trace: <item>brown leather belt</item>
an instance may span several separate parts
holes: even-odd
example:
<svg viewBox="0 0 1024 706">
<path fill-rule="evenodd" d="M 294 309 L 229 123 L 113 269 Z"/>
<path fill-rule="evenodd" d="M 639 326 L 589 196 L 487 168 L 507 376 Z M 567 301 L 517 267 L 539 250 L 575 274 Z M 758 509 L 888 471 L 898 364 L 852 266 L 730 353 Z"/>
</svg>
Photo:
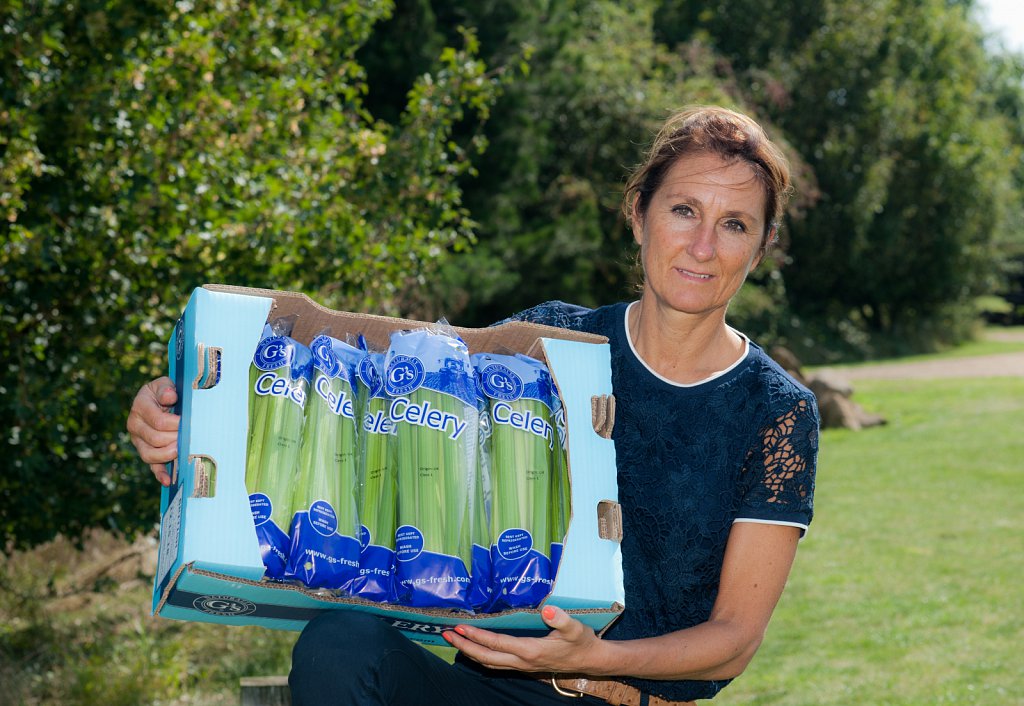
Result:
<svg viewBox="0 0 1024 706">
<path fill-rule="evenodd" d="M 566 696 L 577 697 L 588 695 L 599 698 L 614 706 L 640 706 L 642 702 L 642 692 L 637 688 L 618 681 L 609 679 L 575 678 L 568 677 L 562 678 L 553 677 L 541 679 L 546 682 L 551 683 L 556 692 Z M 695 701 L 671 701 L 652 695 L 648 695 L 648 706 L 695 706 Z"/>
</svg>

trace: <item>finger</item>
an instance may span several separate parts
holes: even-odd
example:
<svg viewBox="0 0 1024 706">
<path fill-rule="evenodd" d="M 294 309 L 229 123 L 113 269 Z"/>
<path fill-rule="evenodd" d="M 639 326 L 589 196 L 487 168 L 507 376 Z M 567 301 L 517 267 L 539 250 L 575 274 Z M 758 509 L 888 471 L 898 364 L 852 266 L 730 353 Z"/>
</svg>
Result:
<svg viewBox="0 0 1024 706">
<path fill-rule="evenodd" d="M 167 376 L 162 376 L 148 382 L 144 387 L 152 393 L 155 398 L 163 389 L 169 387 L 173 389 L 174 385 L 173 381 Z"/>
<path fill-rule="evenodd" d="M 555 630 L 561 630 L 570 626 L 573 620 L 565 611 L 558 607 L 553 605 L 546 605 L 541 611 L 541 616 L 546 625 Z"/>
<path fill-rule="evenodd" d="M 494 666 L 531 671 L 540 669 L 537 663 L 543 656 L 545 648 L 545 640 L 538 638 L 516 637 L 466 625 L 460 625 L 455 628 L 457 633 L 482 649 L 482 653 Z"/>
<path fill-rule="evenodd" d="M 495 650 L 475 641 L 468 635 L 473 629 L 460 625 L 451 630 L 442 633 L 447 642 L 458 650 L 465 656 L 487 667 L 495 669 L 506 669 L 529 670 L 529 666 L 516 655 Z M 475 630 L 475 632 L 492 634 L 487 631 Z"/>
<path fill-rule="evenodd" d="M 145 427 L 161 431 L 175 432 L 178 428 L 180 421 L 179 416 L 168 412 L 166 407 L 145 387 L 138 392 L 132 404 L 127 421 L 128 430 L 133 433 L 140 433 Z M 176 399 L 176 394 L 172 395 L 165 395 L 164 400 Z M 173 400 L 169 403 L 173 405 Z"/>
<path fill-rule="evenodd" d="M 161 427 L 156 427 L 139 414 L 132 412 L 129 416 L 127 427 L 134 445 L 141 451 L 140 442 L 149 448 L 156 448 L 175 447 L 177 443 L 179 419 L 176 415 L 163 415 L 170 418 L 161 421 Z M 157 459 L 142 458 L 148 462 L 152 462 Z"/>
<path fill-rule="evenodd" d="M 584 637 L 589 629 L 580 621 L 569 615 L 565 610 L 553 605 L 546 605 L 541 611 L 541 616 L 546 625 L 557 632 L 548 636 L 556 636 L 564 640 L 576 641 Z"/>
<path fill-rule="evenodd" d="M 157 402 L 162 406 L 166 408 L 170 408 L 176 403 L 178 398 L 176 390 L 173 384 L 167 384 L 159 389 L 156 395 Z"/>
<path fill-rule="evenodd" d="M 171 485 L 171 479 L 165 465 L 155 463 L 149 465 L 152 471 L 157 480 L 162 486 L 167 487 Z"/>
<path fill-rule="evenodd" d="M 170 418 L 176 419 L 178 415 L 169 415 L 168 410 L 178 401 L 177 393 L 173 383 L 167 376 L 147 382 L 139 391 L 132 405 L 132 410 L 156 428 L 167 430 L 177 429 L 177 422 L 173 421 L 174 427 L 167 427 L 171 423 Z"/>
<path fill-rule="evenodd" d="M 154 445 L 149 444 L 146 440 L 141 437 L 133 437 L 132 441 L 136 448 L 141 459 L 148 464 L 155 464 L 168 463 L 174 460 L 177 456 L 177 445 L 175 436 L 170 444 Z"/>
<path fill-rule="evenodd" d="M 180 419 L 178 415 L 168 412 L 164 406 L 159 404 L 155 398 L 134 403 L 129 415 L 129 421 L 142 426 L 151 428 L 159 431 L 176 432 L 179 427 Z"/>
<path fill-rule="evenodd" d="M 458 635 L 476 644 L 491 650 L 505 652 L 515 652 L 517 638 L 497 633 L 484 629 L 475 627 L 468 625 L 460 624 L 453 629 Z"/>
</svg>

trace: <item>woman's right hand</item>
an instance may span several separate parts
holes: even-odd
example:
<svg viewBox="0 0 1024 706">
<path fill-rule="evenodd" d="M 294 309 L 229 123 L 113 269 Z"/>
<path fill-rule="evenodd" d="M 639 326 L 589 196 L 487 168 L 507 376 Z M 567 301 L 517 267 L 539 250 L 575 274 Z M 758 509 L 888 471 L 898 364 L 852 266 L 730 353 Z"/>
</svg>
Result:
<svg viewBox="0 0 1024 706">
<path fill-rule="evenodd" d="M 133 402 L 127 421 L 127 429 L 141 459 L 148 464 L 157 480 L 164 486 L 170 486 L 171 480 L 165 465 L 176 458 L 179 422 L 181 418 L 169 411 L 178 400 L 173 382 L 167 377 L 161 377 L 146 384 L 139 390 Z"/>
</svg>

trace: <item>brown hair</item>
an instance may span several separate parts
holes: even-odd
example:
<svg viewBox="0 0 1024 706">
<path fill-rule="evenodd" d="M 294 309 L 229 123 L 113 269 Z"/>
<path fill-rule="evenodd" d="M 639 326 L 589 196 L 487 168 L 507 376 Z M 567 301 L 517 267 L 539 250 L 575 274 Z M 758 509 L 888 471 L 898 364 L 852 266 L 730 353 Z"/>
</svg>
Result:
<svg viewBox="0 0 1024 706">
<path fill-rule="evenodd" d="M 791 190 L 789 164 L 781 150 L 771 142 L 760 125 L 746 115 L 717 106 L 694 106 L 675 112 L 661 127 L 642 163 L 633 171 L 626 184 L 622 205 L 627 223 L 632 223 L 635 207 L 637 215 L 644 216 L 652 196 L 661 185 L 670 167 L 679 159 L 688 154 L 703 151 L 716 154 L 727 160 L 742 160 L 751 166 L 766 192 L 765 232 L 762 236 L 762 254 L 771 246 Z"/>
</svg>

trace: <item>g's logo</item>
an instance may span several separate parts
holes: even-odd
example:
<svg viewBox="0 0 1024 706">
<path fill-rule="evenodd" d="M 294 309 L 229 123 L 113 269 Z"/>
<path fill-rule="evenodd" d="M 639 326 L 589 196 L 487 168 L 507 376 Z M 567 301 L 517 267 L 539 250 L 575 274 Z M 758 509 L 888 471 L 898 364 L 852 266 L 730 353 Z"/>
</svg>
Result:
<svg viewBox="0 0 1024 706">
<path fill-rule="evenodd" d="M 181 361 L 184 356 L 185 340 L 184 319 L 183 317 L 178 319 L 175 328 L 175 351 L 176 361 Z"/>
<path fill-rule="evenodd" d="M 293 349 L 282 336 L 270 336 L 261 340 L 255 352 L 253 362 L 261 370 L 268 371 L 275 370 L 290 363 Z"/>
<path fill-rule="evenodd" d="M 366 355 L 360 362 L 357 369 L 357 374 L 359 378 L 364 384 L 368 388 L 370 397 L 377 397 L 383 388 L 383 381 L 377 367 L 369 355 Z"/>
<path fill-rule="evenodd" d="M 495 363 L 486 367 L 480 374 L 482 386 L 486 394 L 492 398 L 510 402 L 518 400 L 522 396 L 524 387 L 522 379 L 514 372 L 504 365 Z"/>
<path fill-rule="evenodd" d="M 417 357 L 402 355 L 395 355 L 386 366 L 385 389 L 389 395 L 396 396 L 409 394 L 421 386 L 425 378 L 425 371 L 422 363 Z"/>
<path fill-rule="evenodd" d="M 225 617 L 239 617 L 254 614 L 257 608 L 256 604 L 247 600 L 225 595 L 209 595 L 196 598 L 193 602 L 193 607 L 202 613 Z"/>
<path fill-rule="evenodd" d="M 313 358 L 314 366 L 323 371 L 329 378 L 337 377 L 341 371 L 341 364 L 333 350 L 331 339 L 325 335 L 320 335 L 312 341 L 310 348 Z"/>
</svg>

